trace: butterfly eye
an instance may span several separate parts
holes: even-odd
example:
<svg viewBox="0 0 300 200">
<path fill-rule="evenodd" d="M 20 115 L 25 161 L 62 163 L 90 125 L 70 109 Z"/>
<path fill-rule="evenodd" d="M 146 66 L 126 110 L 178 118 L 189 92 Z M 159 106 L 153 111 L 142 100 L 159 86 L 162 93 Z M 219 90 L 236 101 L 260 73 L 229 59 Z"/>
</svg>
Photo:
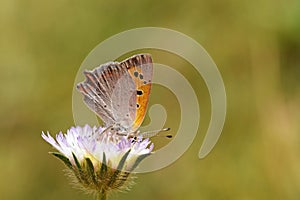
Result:
<svg viewBox="0 0 300 200">
<path fill-rule="evenodd" d="M 131 142 L 133 143 L 137 142 L 137 137 L 135 136 L 133 137 Z"/>
</svg>

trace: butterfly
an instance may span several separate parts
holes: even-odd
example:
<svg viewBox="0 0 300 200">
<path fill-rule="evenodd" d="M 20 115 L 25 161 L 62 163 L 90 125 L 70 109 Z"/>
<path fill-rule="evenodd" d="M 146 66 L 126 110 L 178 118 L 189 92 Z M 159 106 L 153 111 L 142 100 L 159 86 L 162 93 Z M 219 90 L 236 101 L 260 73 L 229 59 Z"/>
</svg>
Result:
<svg viewBox="0 0 300 200">
<path fill-rule="evenodd" d="M 149 100 L 152 83 L 153 67 L 152 58 L 150 54 L 138 54 L 120 62 L 110 62 L 103 64 L 91 71 L 83 71 L 86 78 L 84 82 L 77 84 L 77 88 L 83 95 L 83 99 L 86 105 L 101 118 L 105 125 L 110 131 L 120 135 L 126 135 L 134 133 L 138 133 L 138 129 L 144 120 Z"/>
</svg>

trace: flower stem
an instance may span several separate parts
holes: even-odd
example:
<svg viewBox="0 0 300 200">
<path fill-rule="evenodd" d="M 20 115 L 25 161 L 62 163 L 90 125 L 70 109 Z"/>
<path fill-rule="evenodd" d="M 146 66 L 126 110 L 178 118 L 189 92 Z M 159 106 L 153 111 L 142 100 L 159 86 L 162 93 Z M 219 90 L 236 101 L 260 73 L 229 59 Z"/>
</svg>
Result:
<svg viewBox="0 0 300 200">
<path fill-rule="evenodd" d="M 107 200 L 107 192 L 103 189 L 101 189 L 101 190 L 98 194 L 97 200 Z"/>
</svg>

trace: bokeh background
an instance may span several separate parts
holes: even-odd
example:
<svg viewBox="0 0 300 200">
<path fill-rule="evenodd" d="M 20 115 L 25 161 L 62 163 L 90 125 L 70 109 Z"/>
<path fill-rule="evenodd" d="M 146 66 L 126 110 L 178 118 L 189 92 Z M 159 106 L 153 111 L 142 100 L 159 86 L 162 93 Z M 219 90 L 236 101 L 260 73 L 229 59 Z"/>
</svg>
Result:
<svg viewBox="0 0 300 200">
<path fill-rule="evenodd" d="M 279 1 L 266 0 L 244 1 L 231 0 L 223 1 L 170 0 L 164 1 L 153 0 L 135 1 L 80 1 L 58 0 L 48 1 L 26 0 L 1 0 L 0 13 L 0 118 L 0 179 L 0 200 L 39 199 L 87 200 L 93 198 L 71 187 L 63 171 L 64 167 L 62 163 L 50 156 L 47 152 L 53 149 L 40 138 L 41 131 L 49 130 L 53 135 L 60 130 L 64 131 L 74 124 L 72 116 L 72 92 L 75 76 L 81 63 L 86 56 L 98 43 L 115 34 L 135 27 L 155 26 L 173 29 L 186 34 L 198 41 L 207 50 L 218 66 L 223 77 L 227 93 L 228 107 L 226 122 L 221 138 L 212 152 L 204 160 L 199 160 L 197 154 L 210 120 L 210 108 L 209 95 L 204 83 L 183 60 L 165 52 L 153 51 L 154 59 L 178 68 L 192 82 L 200 82 L 199 86 L 195 87 L 201 107 L 201 120 L 199 132 L 193 144 L 181 158 L 170 166 L 159 171 L 138 176 L 137 183 L 130 192 L 114 194 L 110 199 L 179 199 L 235 199 L 239 200 L 262 199 L 300 199 L 300 86 L 300 0 Z M 168 112 L 172 112 L 174 117 L 167 120 L 168 127 L 178 127 L 178 106 L 173 96 L 158 86 L 153 89 L 151 99 L 169 107 Z M 160 142 L 156 137 L 155 142 Z"/>
</svg>

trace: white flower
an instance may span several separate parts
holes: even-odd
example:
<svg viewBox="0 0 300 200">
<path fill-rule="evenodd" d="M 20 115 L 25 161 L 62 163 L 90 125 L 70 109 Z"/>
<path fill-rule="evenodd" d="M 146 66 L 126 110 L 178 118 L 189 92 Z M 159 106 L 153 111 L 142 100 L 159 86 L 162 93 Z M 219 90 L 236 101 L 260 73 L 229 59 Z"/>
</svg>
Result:
<svg viewBox="0 0 300 200">
<path fill-rule="evenodd" d="M 115 133 L 110 132 L 109 129 L 93 126 L 86 125 L 83 127 L 71 127 L 64 135 L 61 131 L 57 134 L 55 140 L 47 131 L 47 135 L 43 132 L 41 137 L 59 151 L 61 153 L 51 153 L 62 160 L 73 172 L 79 182 L 86 188 L 98 192 L 106 192 L 113 189 L 121 189 L 126 186 L 130 173 L 136 168 L 140 161 L 149 155 L 153 149 L 153 144 L 148 138 L 144 139 L 139 136 L 134 138 L 126 136 L 121 136 Z"/>
</svg>

